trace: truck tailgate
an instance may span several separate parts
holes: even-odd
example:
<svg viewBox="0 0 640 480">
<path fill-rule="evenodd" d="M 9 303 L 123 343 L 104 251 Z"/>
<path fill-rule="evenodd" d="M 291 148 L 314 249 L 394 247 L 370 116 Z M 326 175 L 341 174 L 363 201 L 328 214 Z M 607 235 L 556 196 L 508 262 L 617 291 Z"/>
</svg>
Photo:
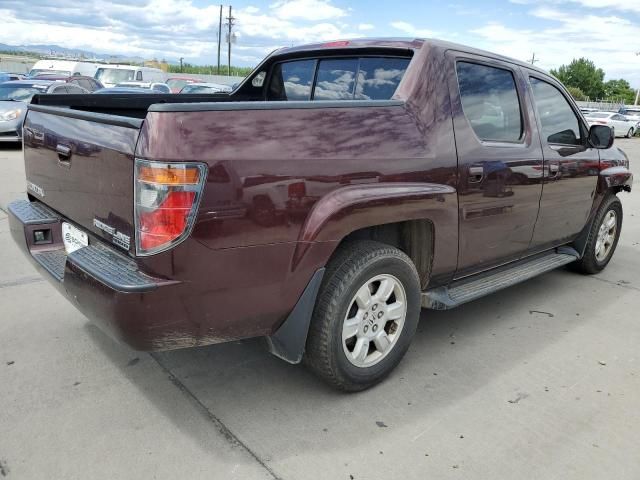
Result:
<svg viewBox="0 0 640 480">
<path fill-rule="evenodd" d="M 111 227 L 121 234 L 131 239 L 128 251 L 133 251 L 133 239 L 134 231 L 133 210 L 134 152 L 142 121 L 138 119 L 70 110 L 62 108 L 31 105 L 24 124 L 24 148 L 27 189 L 28 193 L 73 222 L 126 250 L 126 243 L 113 241 L 113 234 L 107 232 Z"/>
</svg>

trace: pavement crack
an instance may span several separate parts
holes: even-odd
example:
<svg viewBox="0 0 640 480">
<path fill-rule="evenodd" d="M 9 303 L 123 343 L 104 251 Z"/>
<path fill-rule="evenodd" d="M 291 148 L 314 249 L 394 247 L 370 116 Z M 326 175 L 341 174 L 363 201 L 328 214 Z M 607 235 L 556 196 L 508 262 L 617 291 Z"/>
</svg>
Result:
<svg viewBox="0 0 640 480">
<path fill-rule="evenodd" d="M 622 283 L 621 281 L 613 281 L 593 276 L 590 276 L 589 279 L 595 280 L 609 284 L 615 286 L 636 291 L 640 291 L 640 288 L 630 285 L 626 283 Z"/>
<path fill-rule="evenodd" d="M 270 476 L 275 480 L 283 480 L 271 467 L 266 464 L 264 460 L 245 443 L 236 436 L 219 418 L 200 401 L 194 393 L 171 372 L 172 371 L 160 361 L 155 354 L 150 353 L 150 355 L 165 373 L 173 384 L 188 398 L 192 401 L 218 430 L 231 445 L 242 449 L 251 457 L 263 468 L 267 471 Z"/>
<path fill-rule="evenodd" d="M 24 277 L 13 280 L 6 281 L 0 282 L 0 289 L 13 287 L 18 286 L 35 283 L 43 282 L 45 280 L 40 276 L 27 276 L 29 277 Z"/>
</svg>

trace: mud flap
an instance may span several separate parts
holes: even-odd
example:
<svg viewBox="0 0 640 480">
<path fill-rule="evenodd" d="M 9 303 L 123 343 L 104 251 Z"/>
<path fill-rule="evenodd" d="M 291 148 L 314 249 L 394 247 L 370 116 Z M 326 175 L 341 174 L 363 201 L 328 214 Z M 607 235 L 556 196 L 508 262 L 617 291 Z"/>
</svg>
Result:
<svg viewBox="0 0 640 480">
<path fill-rule="evenodd" d="M 280 327 L 272 336 L 266 337 L 267 345 L 269 352 L 285 361 L 289 363 L 296 364 L 300 363 L 304 353 L 308 331 L 316 299 L 325 271 L 324 267 L 315 272 L 294 308 L 283 324 Z"/>
</svg>

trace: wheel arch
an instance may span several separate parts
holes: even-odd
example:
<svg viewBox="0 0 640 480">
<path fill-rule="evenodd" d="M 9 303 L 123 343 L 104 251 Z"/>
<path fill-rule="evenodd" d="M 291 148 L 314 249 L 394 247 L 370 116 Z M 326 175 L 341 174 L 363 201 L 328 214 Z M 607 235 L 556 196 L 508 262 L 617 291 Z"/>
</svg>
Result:
<svg viewBox="0 0 640 480">
<path fill-rule="evenodd" d="M 314 244 L 331 244 L 332 248 L 324 249 L 324 256 L 318 260 L 317 268 L 324 267 L 338 247 L 344 242 L 356 239 L 372 239 L 398 247 L 413 260 L 420 274 L 421 282 L 424 289 L 432 272 L 455 269 L 458 251 L 457 198 L 455 189 L 447 185 L 427 183 L 378 183 L 344 187 L 333 192 L 318 201 L 303 224 L 293 259 L 293 270 L 303 260 Z"/>
</svg>

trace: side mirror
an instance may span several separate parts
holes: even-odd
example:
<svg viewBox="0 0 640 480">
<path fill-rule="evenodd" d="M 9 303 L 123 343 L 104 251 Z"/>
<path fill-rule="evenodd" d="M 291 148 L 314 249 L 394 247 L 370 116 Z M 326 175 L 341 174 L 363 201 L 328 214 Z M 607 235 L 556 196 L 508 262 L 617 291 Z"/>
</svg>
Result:
<svg viewBox="0 0 640 480">
<path fill-rule="evenodd" d="M 589 131 L 589 135 L 588 139 L 591 146 L 597 149 L 608 149 L 613 145 L 614 141 L 614 134 L 613 130 L 609 127 L 604 125 L 592 125 Z"/>
</svg>

